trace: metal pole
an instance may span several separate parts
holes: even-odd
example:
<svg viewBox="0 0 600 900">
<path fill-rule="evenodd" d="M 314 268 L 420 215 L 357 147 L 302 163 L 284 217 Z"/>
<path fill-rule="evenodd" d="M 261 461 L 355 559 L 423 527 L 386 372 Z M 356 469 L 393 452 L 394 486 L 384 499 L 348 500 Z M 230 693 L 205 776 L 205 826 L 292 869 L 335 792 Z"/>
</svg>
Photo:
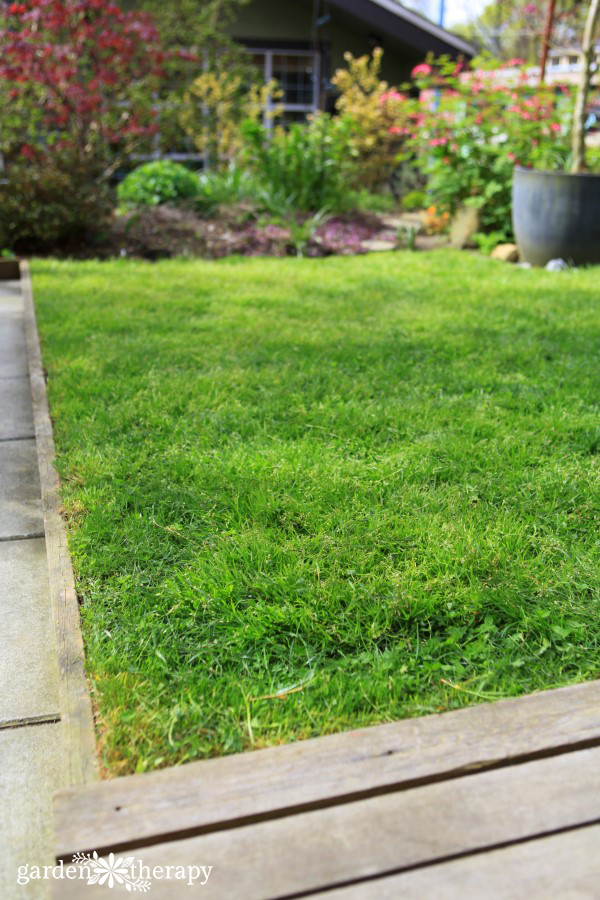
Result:
<svg viewBox="0 0 600 900">
<path fill-rule="evenodd" d="M 540 65 L 540 84 L 544 84 L 548 53 L 554 20 L 556 0 L 548 0 L 548 3 L 544 28 Z"/>
<path fill-rule="evenodd" d="M 442 27 L 444 27 L 445 17 L 445 0 L 440 0 L 439 7 L 439 19 L 438 24 Z"/>
</svg>

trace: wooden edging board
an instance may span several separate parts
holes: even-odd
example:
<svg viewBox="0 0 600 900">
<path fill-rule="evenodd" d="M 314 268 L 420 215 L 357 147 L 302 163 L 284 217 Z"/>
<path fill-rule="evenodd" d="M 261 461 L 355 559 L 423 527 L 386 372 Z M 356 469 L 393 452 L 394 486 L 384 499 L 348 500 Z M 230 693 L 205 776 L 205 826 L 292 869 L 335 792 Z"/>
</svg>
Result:
<svg viewBox="0 0 600 900">
<path fill-rule="evenodd" d="M 175 767 L 151 773 L 123 777 L 81 789 L 64 789 L 55 796 L 56 858 L 68 861 L 76 852 L 96 850 L 100 853 L 157 845 L 339 805 L 448 780 L 471 777 L 485 771 L 600 746 L 600 680 L 509 700 L 487 703 L 461 710 L 388 724 Z"/>
<path fill-rule="evenodd" d="M 64 763 L 65 784 L 74 786 L 88 784 L 98 780 L 93 714 L 84 665 L 84 650 L 80 624 L 79 606 L 75 586 L 65 524 L 61 515 L 60 482 L 54 465 L 55 450 L 36 320 L 28 262 L 21 261 L 21 286 L 24 303 L 24 317 L 35 432 L 44 520 L 52 611 L 54 620 L 59 669 L 59 696 L 62 730 L 65 742 Z"/>
</svg>

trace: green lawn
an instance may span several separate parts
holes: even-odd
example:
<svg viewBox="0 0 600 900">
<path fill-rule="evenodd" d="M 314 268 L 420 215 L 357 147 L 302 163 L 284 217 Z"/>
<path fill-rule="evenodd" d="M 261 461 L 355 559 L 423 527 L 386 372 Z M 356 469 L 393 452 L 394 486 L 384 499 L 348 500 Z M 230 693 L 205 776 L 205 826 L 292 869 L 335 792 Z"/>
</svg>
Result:
<svg viewBox="0 0 600 900">
<path fill-rule="evenodd" d="M 118 774 L 525 693 L 598 675 L 600 376 L 600 270 L 560 272 L 522 270 L 481 257 L 442 252 L 322 259 L 78 263 L 37 261 L 32 269 L 70 534 L 106 766 Z"/>
</svg>

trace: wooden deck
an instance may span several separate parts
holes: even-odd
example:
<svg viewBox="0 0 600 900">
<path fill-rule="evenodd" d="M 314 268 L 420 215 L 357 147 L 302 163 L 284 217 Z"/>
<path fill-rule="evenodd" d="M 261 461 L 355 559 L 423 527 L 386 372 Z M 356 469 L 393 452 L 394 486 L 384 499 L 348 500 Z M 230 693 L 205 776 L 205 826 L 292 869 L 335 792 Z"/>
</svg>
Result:
<svg viewBox="0 0 600 900">
<path fill-rule="evenodd" d="M 398 898 L 405 900 L 489 900 L 493 898 L 600 898 L 600 681 L 359 731 L 63 790 L 55 798 L 56 856 L 67 864 L 78 851 L 134 857 L 148 867 L 213 866 L 207 884 L 152 878 L 151 895 L 155 898 L 286 898 L 323 895 L 331 900 Z M 85 881 L 55 881 L 55 895 L 63 900 L 92 896 Z M 95 896 L 113 897 L 126 889 L 94 885 Z"/>
</svg>

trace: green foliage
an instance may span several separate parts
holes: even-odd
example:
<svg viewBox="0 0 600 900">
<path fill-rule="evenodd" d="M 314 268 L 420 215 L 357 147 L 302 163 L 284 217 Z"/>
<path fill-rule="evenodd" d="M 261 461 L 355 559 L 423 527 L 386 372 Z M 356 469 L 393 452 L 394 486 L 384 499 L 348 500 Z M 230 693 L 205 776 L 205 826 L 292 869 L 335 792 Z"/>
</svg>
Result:
<svg viewBox="0 0 600 900">
<path fill-rule="evenodd" d="M 356 179 L 359 186 L 373 192 L 387 183 L 397 168 L 397 157 L 399 142 L 397 128 L 406 96 L 380 79 L 383 52 L 382 48 L 375 48 L 372 54 L 356 58 L 350 53 L 345 54 L 346 67 L 337 71 L 331 81 L 338 92 L 336 103 L 337 110 L 347 121 L 352 143 L 352 151 L 359 164 L 356 169 Z"/>
<path fill-rule="evenodd" d="M 201 216 L 210 216 L 220 207 L 231 205 L 247 203 L 258 206 L 261 189 L 255 177 L 251 172 L 236 166 L 231 166 L 223 172 L 213 171 L 203 172 L 198 177 L 198 192 L 194 201 L 194 207 Z"/>
<path fill-rule="evenodd" d="M 231 38 L 232 29 L 239 11 L 250 0 L 177 0 L 176 4 L 160 0 L 140 0 L 136 5 L 151 12 L 160 32 L 163 44 L 167 51 L 164 64 L 165 74 L 159 87 L 160 107 L 160 133 L 163 152 L 169 152 L 175 146 L 191 137 L 193 142 L 210 160 L 211 167 L 226 165 L 231 157 L 222 158 L 218 155 L 224 150 L 222 128 L 224 124 L 229 137 L 233 136 L 226 119 L 221 101 L 236 82 L 250 85 L 259 81 L 256 67 L 242 45 Z M 213 78 L 222 83 L 225 92 L 220 98 L 214 90 Z M 207 101 L 204 111 L 207 115 L 203 118 L 202 99 Z M 206 128 L 206 117 L 210 120 L 210 129 Z M 231 145 L 226 144 L 224 149 L 229 150 Z"/>
<path fill-rule="evenodd" d="M 406 193 L 402 198 L 402 206 L 407 210 L 416 210 L 424 208 L 427 204 L 427 194 L 423 191 L 414 190 Z"/>
<path fill-rule="evenodd" d="M 355 169 L 350 149 L 348 124 L 343 120 L 332 118 L 324 114 L 316 114 L 306 125 L 294 124 L 287 129 L 275 128 L 270 136 L 265 128 L 253 122 L 246 122 L 244 126 L 247 164 L 256 175 L 262 187 L 264 205 L 275 213 L 292 208 L 299 212 L 338 211 L 347 207 L 349 182 Z"/>
<path fill-rule="evenodd" d="M 391 192 L 380 191 L 373 192 L 363 188 L 361 189 L 349 192 L 348 201 L 349 207 L 362 211 L 376 213 L 374 214 L 391 212 L 396 207 L 396 202 Z"/>
<path fill-rule="evenodd" d="M 239 159 L 243 144 L 242 124 L 248 120 L 258 124 L 263 121 L 264 109 L 269 103 L 273 104 L 281 97 L 281 91 L 274 80 L 268 84 L 252 83 L 246 71 L 230 70 L 205 71 L 196 78 L 184 94 L 179 114 L 179 122 L 194 145 L 207 161 L 212 170 L 222 170 L 232 165 Z M 278 108 L 271 106 L 271 115 L 274 119 L 279 113 Z"/>
<path fill-rule="evenodd" d="M 327 221 L 328 215 L 325 210 L 321 210 L 311 215 L 304 217 L 298 217 L 294 210 L 290 210 L 288 214 L 282 217 L 281 222 L 288 229 L 297 257 L 303 257 L 310 242 L 318 228 Z"/>
<path fill-rule="evenodd" d="M 413 251 L 416 249 L 416 240 L 418 233 L 418 228 L 414 226 L 409 227 L 403 226 L 398 229 L 397 238 L 399 246 L 404 247 L 408 250 Z"/>
<path fill-rule="evenodd" d="M 473 237 L 473 241 L 482 253 L 489 255 L 498 244 L 509 242 L 512 238 L 512 234 L 504 231 L 492 231 L 487 233 L 476 233 Z"/>
<path fill-rule="evenodd" d="M 101 238 L 112 208 L 112 194 L 105 185 L 95 184 L 74 168 L 68 173 L 63 163 L 60 169 L 49 165 L 42 168 L 25 163 L 11 165 L 10 177 L 4 184 L 0 184 L 0 245 L 24 254 L 51 252 L 59 248 L 64 251 L 76 250 L 85 242 L 90 249 Z"/>
<path fill-rule="evenodd" d="M 599 677 L 599 456 L 597 268 L 559 273 L 503 267 L 482 256 L 439 251 L 434 254 L 397 252 L 356 258 L 82 263 L 33 262 L 33 279 L 69 534 L 82 610 L 88 674 L 94 687 L 105 762 L 116 775 L 352 728 Z"/>
<path fill-rule="evenodd" d="M 189 54 L 189 47 L 197 47 L 213 56 L 219 55 L 226 58 L 227 63 L 238 61 L 244 50 L 229 37 L 228 28 L 234 23 L 240 8 L 247 4 L 250 0 L 205 0 L 201 3 L 196 0 L 178 0 L 177 4 L 167 3 L 162 0 L 141 0 L 135 5 L 150 12 L 159 29 L 167 47 L 184 51 L 184 56 Z"/>
<path fill-rule="evenodd" d="M 199 191 L 198 176 L 183 165 L 167 160 L 158 160 L 143 164 L 132 171 L 120 182 L 117 193 L 120 204 L 126 208 L 133 209 L 145 206 L 156 206 L 168 203 L 176 203 L 195 198 Z"/>
</svg>

